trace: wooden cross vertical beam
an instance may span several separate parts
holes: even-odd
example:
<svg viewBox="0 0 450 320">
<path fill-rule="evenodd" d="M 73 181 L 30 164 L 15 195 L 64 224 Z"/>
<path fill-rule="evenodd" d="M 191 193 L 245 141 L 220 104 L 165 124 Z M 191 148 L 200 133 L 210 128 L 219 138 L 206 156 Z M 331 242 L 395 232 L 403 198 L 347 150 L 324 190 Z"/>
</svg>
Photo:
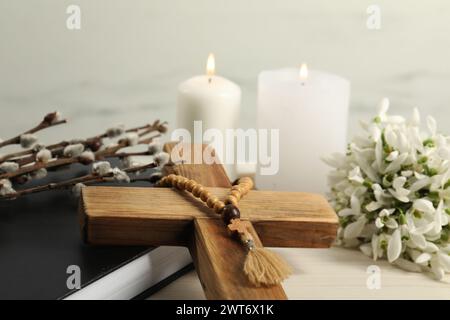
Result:
<svg viewBox="0 0 450 320">
<path fill-rule="evenodd" d="M 242 272 L 243 263 L 246 252 L 242 245 L 230 236 L 221 219 L 197 199 L 188 193 L 166 188 L 129 188 L 107 187 L 88 187 L 83 190 L 80 210 L 83 232 L 88 243 L 100 245 L 177 245 L 188 246 L 207 299 L 287 299 L 281 285 L 266 287 L 253 287 Z M 337 217 L 324 198 L 313 194 L 288 192 L 252 191 L 240 201 L 241 216 L 246 222 L 258 245 L 272 246 L 285 247 L 329 247 L 335 238 L 337 227 Z M 231 185 L 221 165 L 190 164 L 172 167 L 172 171 L 210 187 L 209 190 L 220 198 L 225 198 Z M 170 151 L 174 145 L 166 145 L 166 151 Z"/>
</svg>

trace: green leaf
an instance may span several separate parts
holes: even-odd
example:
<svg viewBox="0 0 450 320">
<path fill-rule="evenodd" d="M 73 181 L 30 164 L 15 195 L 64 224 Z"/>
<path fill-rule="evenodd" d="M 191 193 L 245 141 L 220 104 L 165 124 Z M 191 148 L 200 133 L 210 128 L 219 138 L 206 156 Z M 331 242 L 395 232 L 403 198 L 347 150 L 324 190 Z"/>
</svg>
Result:
<svg viewBox="0 0 450 320">
<path fill-rule="evenodd" d="M 433 140 L 429 138 L 430 139 L 426 139 L 423 143 L 423 146 L 432 148 L 433 146 L 434 148 L 435 144 Z"/>
</svg>

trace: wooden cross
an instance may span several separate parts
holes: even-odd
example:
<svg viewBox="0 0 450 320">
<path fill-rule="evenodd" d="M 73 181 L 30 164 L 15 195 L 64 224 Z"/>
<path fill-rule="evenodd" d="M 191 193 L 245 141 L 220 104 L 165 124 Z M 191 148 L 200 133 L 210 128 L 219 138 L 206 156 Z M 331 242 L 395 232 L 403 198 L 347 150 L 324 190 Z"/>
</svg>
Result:
<svg viewBox="0 0 450 320">
<path fill-rule="evenodd" d="M 281 285 L 266 287 L 253 287 L 242 272 L 244 258 L 246 253 L 242 245 L 230 236 L 220 217 L 189 193 L 167 188 L 150 188 L 88 187 L 83 189 L 80 207 L 82 231 L 86 242 L 96 245 L 145 245 L 154 246 L 167 245 L 188 246 L 207 299 L 286 299 L 285 293 Z M 301 247 L 328 248 L 335 239 L 338 223 L 337 216 L 324 198 L 320 195 L 307 193 L 260 191 L 253 190 L 239 202 L 241 217 L 246 228 L 252 234 L 256 246 L 279 247 Z M 215 195 L 222 199 L 227 195 L 231 184 L 221 165 L 192 164 L 174 166 L 172 171 L 203 184 Z M 174 145 L 169 143 L 164 150 L 170 152 Z"/>
</svg>

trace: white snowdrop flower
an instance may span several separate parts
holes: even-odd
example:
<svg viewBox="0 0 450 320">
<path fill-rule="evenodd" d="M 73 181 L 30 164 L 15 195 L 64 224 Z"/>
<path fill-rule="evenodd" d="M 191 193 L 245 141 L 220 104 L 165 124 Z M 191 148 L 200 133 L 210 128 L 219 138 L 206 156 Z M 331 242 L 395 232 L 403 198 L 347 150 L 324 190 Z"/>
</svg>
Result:
<svg viewBox="0 0 450 320">
<path fill-rule="evenodd" d="M 82 189 L 86 186 L 82 183 L 77 183 L 77 184 L 73 186 L 72 190 L 72 194 L 76 197 L 80 197 L 81 195 Z"/>
<path fill-rule="evenodd" d="M 405 259 L 399 258 L 393 262 L 393 264 L 406 271 L 411 272 L 415 272 L 417 273 L 422 271 L 422 268 L 417 264 Z"/>
<path fill-rule="evenodd" d="M 380 211 L 379 216 L 384 217 L 388 217 L 395 212 L 395 209 L 384 209 Z"/>
<path fill-rule="evenodd" d="M 335 154 L 323 160 L 333 168 L 328 178 L 330 202 L 338 213 L 340 224 L 336 244 L 346 247 L 357 247 L 366 255 L 372 256 L 374 260 L 384 258 L 400 268 L 413 272 L 430 271 L 439 279 L 443 278 L 446 272 L 450 272 L 450 244 L 449 240 L 450 204 L 450 137 L 437 132 L 437 123 L 433 118 L 427 117 L 427 132 L 421 132 L 419 111 L 415 109 L 411 118 L 408 122 L 402 117 L 388 114 L 389 102 L 386 98 L 380 104 L 378 116 L 370 123 L 363 123 L 364 134 L 354 138 L 350 143 L 346 154 Z"/>
<path fill-rule="evenodd" d="M 408 153 L 404 153 L 400 155 L 388 165 L 385 171 L 385 173 L 396 172 L 400 170 L 402 165 L 404 164 L 408 157 Z"/>
<path fill-rule="evenodd" d="M 63 152 L 64 157 L 68 158 L 79 157 L 83 152 L 85 148 L 83 144 L 79 143 L 80 144 L 76 144 L 70 145 L 66 147 L 65 148 Z"/>
<path fill-rule="evenodd" d="M 9 173 L 17 171 L 19 169 L 19 165 L 17 163 L 13 162 L 5 162 L 1 164 L 0 165 L 0 173 Z"/>
<path fill-rule="evenodd" d="M 91 163 L 95 161 L 95 154 L 91 151 L 83 151 L 79 157 L 81 163 L 86 165 Z"/>
<path fill-rule="evenodd" d="M 17 193 L 16 192 L 13 188 L 11 183 L 10 181 L 6 179 L 2 179 L 1 181 L 0 179 L 0 196 L 5 196 L 13 194 Z"/>
<path fill-rule="evenodd" d="M 389 189 L 389 192 L 397 199 L 402 202 L 407 203 L 409 202 L 408 194 L 409 196 L 410 192 L 411 191 L 403 187 L 407 180 L 407 178 L 402 176 L 399 177 L 395 178 L 393 182 L 393 188 Z"/>
<path fill-rule="evenodd" d="M 352 195 L 350 199 L 350 208 L 345 208 L 342 210 L 338 212 L 338 215 L 342 217 L 351 216 L 357 216 L 361 215 L 361 205 L 359 199 L 354 195 Z"/>
<path fill-rule="evenodd" d="M 344 230 L 344 239 L 349 239 L 358 237 L 362 231 L 367 220 L 365 216 L 361 216 L 354 222 L 353 222 L 346 226 Z"/>
<path fill-rule="evenodd" d="M 161 153 L 156 154 L 153 159 L 155 163 L 156 163 L 158 167 L 163 167 L 167 164 L 168 164 L 170 160 L 170 156 L 169 154 L 164 152 L 159 152 Z"/>
<path fill-rule="evenodd" d="M 386 121 L 387 117 L 387 111 L 388 113 L 390 103 L 389 99 L 385 97 L 380 102 L 378 109 L 378 116 L 382 122 Z"/>
<path fill-rule="evenodd" d="M 125 128 L 124 125 L 117 125 L 119 126 L 112 127 L 107 129 L 106 133 L 109 138 L 113 138 L 117 137 L 121 135 L 125 132 Z"/>
<path fill-rule="evenodd" d="M 95 174 L 102 176 L 106 175 L 112 172 L 111 165 L 109 162 L 105 161 L 100 161 L 102 162 L 97 162 L 93 164 L 92 171 Z"/>
<path fill-rule="evenodd" d="M 362 184 L 364 181 L 364 179 L 361 174 L 360 168 L 361 167 L 357 166 L 349 172 L 348 177 L 349 180 L 355 182 Z"/>
<path fill-rule="evenodd" d="M 436 121 L 433 117 L 429 116 L 427 118 L 427 126 L 430 133 L 433 138 L 436 135 L 437 131 L 437 125 Z"/>
<path fill-rule="evenodd" d="M 414 260 L 414 262 L 418 264 L 425 265 L 431 260 L 432 256 L 430 253 L 427 253 L 426 252 L 419 254 Z"/>
<path fill-rule="evenodd" d="M 410 125 L 411 124 L 413 126 L 420 126 L 421 122 L 420 112 L 419 112 L 418 108 L 414 108 L 412 117 Z"/>
<path fill-rule="evenodd" d="M 398 224 L 396 220 L 390 216 L 394 211 L 395 213 L 395 209 L 384 209 L 380 211 L 379 215 L 376 219 L 375 224 L 378 229 L 382 228 L 386 226 L 391 229 L 393 229 L 398 228 Z"/>
<path fill-rule="evenodd" d="M 439 247 L 435 244 L 431 242 L 427 241 L 426 244 L 425 249 L 424 247 L 424 252 L 433 253 L 435 253 L 439 251 Z"/>
<path fill-rule="evenodd" d="M 38 162 L 45 163 L 49 162 L 52 158 L 52 154 L 50 150 L 43 148 L 45 149 L 41 149 L 36 155 L 36 161 Z"/>
<path fill-rule="evenodd" d="M 36 135 L 32 134 L 22 134 L 20 138 L 20 144 L 22 147 L 23 148 L 29 148 L 34 145 L 37 141 L 38 139 Z"/>
<path fill-rule="evenodd" d="M 391 126 L 387 126 L 384 133 L 385 139 L 387 144 L 391 146 L 396 147 L 398 143 L 398 138 L 396 133 Z"/>
<path fill-rule="evenodd" d="M 441 267 L 440 262 L 437 257 L 438 256 L 435 256 L 430 260 L 431 270 L 434 274 L 437 280 L 442 280 L 445 274 L 445 272 L 443 268 Z"/>
<path fill-rule="evenodd" d="M 123 171 L 118 168 L 114 168 L 112 171 L 114 180 L 115 180 L 118 182 L 125 182 L 129 183 L 130 181 L 130 179 L 126 172 Z"/>
<path fill-rule="evenodd" d="M 375 223 L 376 227 L 380 229 L 384 227 L 384 224 L 381 218 L 379 217 L 377 217 L 375 221 Z"/>
<path fill-rule="evenodd" d="M 430 178 L 426 176 L 421 176 L 419 179 L 417 174 L 415 176 L 417 180 L 417 181 L 413 183 L 409 189 L 411 193 L 413 193 L 420 190 L 424 188 L 428 185 L 430 184 Z"/>
<path fill-rule="evenodd" d="M 372 212 L 376 210 L 377 210 L 383 206 L 383 203 L 374 201 L 372 201 L 367 205 L 365 206 L 367 207 L 365 207 L 367 211 Z"/>
<path fill-rule="evenodd" d="M 391 162 L 398 158 L 399 153 L 398 151 L 394 151 L 390 153 L 386 158 L 387 161 Z"/>
<path fill-rule="evenodd" d="M 446 253 L 442 252 L 440 252 L 437 254 L 438 260 L 439 262 L 442 267 L 446 272 L 450 272 L 450 255 Z"/>
<path fill-rule="evenodd" d="M 433 205 L 432 202 L 426 199 L 418 199 L 413 201 L 413 208 L 420 211 L 428 213 L 433 213 L 435 210 Z"/>
<path fill-rule="evenodd" d="M 377 126 L 371 126 L 369 129 L 370 137 L 373 142 L 377 142 L 381 140 L 381 131 L 379 127 Z"/>
<path fill-rule="evenodd" d="M 128 146 L 134 146 L 138 144 L 139 140 L 139 135 L 135 132 L 130 132 L 126 134 L 125 138 Z"/>
<path fill-rule="evenodd" d="M 405 122 L 405 118 L 401 116 L 390 116 L 387 118 L 387 122 L 391 124 L 403 124 Z"/>
<path fill-rule="evenodd" d="M 401 171 L 401 175 L 408 178 L 412 176 L 413 175 L 413 171 L 409 170 L 403 170 L 405 171 Z"/>
<path fill-rule="evenodd" d="M 334 153 L 327 157 L 323 157 L 322 160 L 323 161 L 328 165 L 334 168 L 338 169 L 344 167 L 346 164 L 346 160 L 345 155 L 343 155 L 338 153 Z"/>
<path fill-rule="evenodd" d="M 399 257 L 401 252 L 402 248 L 401 234 L 399 229 L 398 229 L 393 232 L 388 244 L 387 253 L 388 261 L 392 263 L 394 261 Z"/>
<path fill-rule="evenodd" d="M 148 146 L 148 151 L 150 155 L 154 155 L 162 151 L 162 144 L 157 141 L 152 141 Z"/>
<path fill-rule="evenodd" d="M 398 225 L 397 221 L 393 218 L 389 218 L 385 221 L 384 225 L 390 229 L 397 229 L 399 225 Z"/>
<path fill-rule="evenodd" d="M 40 168 L 42 169 L 39 169 L 35 171 L 31 174 L 34 179 L 42 179 L 46 177 L 48 173 L 46 169 L 44 168 Z"/>
</svg>

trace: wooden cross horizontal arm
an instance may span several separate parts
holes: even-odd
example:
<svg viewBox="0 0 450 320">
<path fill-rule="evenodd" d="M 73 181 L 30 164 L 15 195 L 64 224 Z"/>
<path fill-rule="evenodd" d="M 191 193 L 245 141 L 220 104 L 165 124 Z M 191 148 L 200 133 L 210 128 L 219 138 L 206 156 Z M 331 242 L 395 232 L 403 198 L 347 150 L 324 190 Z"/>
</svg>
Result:
<svg viewBox="0 0 450 320">
<path fill-rule="evenodd" d="M 106 187 L 88 187 L 83 189 L 80 205 L 80 216 L 81 228 L 85 239 L 88 243 L 100 245 L 177 245 L 188 246 L 207 299 L 287 299 L 281 284 L 268 287 L 255 287 L 250 283 L 241 270 L 246 251 L 239 242 L 231 238 L 221 219 L 191 194 L 167 188 L 128 188 Z M 330 246 L 335 237 L 338 223 L 336 215 L 323 197 L 314 194 L 261 191 L 252 191 L 239 202 L 242 219 L 255 240 L 255 246 L 261 246 L 261 239 L 265 246 L 294 247 L 314 247 L 321 248 Z M 180 174 L 204 185 L 214 194 L 223 199 L 232 186 L 221 165 L 183 164 L 168 168 L 170 173 Z M 172 152 L 175 144 L 166 144 L 165 152 Z"/>
<path fill-rule="evenodd" d="M 83 206 L 84 232 L 87 242 L 94 244 L 135 245 L 149 245 L 156 246 L 163 245 L 188 246 L 192 234 L 194 219 L 215 219 L 220 220 L 220 216 L 216 215 L 200 201 L 189 193 L 167 188 L 132 188 L 102 187 L 90 187 L 83 190 Z M 253 190 L 239 202 L 242 219 L 251 221 L 265 247 L 309 247 L 328 248 L 335 238 L 337 229 L 337 216 L 322 196 L 308 193 L 261 191 Z M 220 198 L 224 198 L 230 190 L 223 188 L 207 188 Z"/>
</svg>

